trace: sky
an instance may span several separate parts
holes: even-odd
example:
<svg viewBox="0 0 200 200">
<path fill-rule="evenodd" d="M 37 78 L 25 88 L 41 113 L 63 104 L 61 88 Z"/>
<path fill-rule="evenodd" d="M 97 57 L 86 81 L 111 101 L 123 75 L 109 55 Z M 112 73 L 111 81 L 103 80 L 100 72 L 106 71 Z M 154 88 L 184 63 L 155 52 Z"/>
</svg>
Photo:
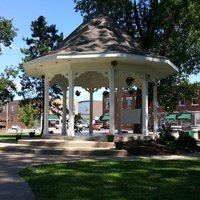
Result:
<svg viewBox="0 0 200 200">
<path fill-rule="evenodd" d="M 49 25 L 55 24 L 57 28 L 59 33 L 63 32 L 64 38 L 66 37 L 83 22 L 83 19 L 79 12 L 76 12 L 74 8 L 75 5 L 73 0 L 0 0 L 0 8 L 1 12 L 0 16 L 13 20 L 13 26 L 18 29 L 17 33 L 17 37 L 15 37 L 14 41 L 11 46 L 11 48 L 7 48 L 3 47 L 2 53 L 3 53 L 0 57 L 0 73 L 4 70 L 6 66 L 11 66 L 17 67 L 22 61 L 23 55 L 20 51 L 21 48 L 25 48 L 27 47 L 25 43 L 22 38 L 31 38 L 31 29 L 30 31 L 31 22 L 36 20 L 41 15 L 45 17 L 48 24 Z M 82 90 L 79 99 L 82 100 L 89 100 L 89 95 L 86 91 Z M 101 100 L 102 96 L 102 90 L 94 94 L 94 100 Z M 18 86 L 20 86 L 19 79 L 14 80 Z M 18 99 L 17 95 L 14 99 Z"/>
<path fill-rule="evenodd" d="M 17 37 L 15 37 L 14 41 L 11 46 L 11 48 L 3 48 L 2 55 L 0 55 L 0 73 L 4 70 L 6 66 L 18 66 L 22 62 L 23 54 L 21 54 L 20 49 L 27 47 L 25 43 L 22 39 L 24 37 L 31 37 L 31 32 L 30 28 L 31 22 L 37 19 L 41 15 L 45 17 L 48 25 L 55 24 L 57 28 L 59 33 L 63 32 L 64 37 L 68 36 L 71 32 L 81 24 L 83 20 L 79 12 L 75 12 L 74 5 L 74 0 L 0 0 L 0 8 L 1 12 L 0 16 L 9 19 L 13 19 L 13 23 L 14 27 L 18 29 L 17 33 Z M 89 99 L 88 93 L 82 91 L 81 96 L 81 100 Z M 100 91 L 94 95 L 94 100 L 100 100 L 101 98 L 102 91 Z M 198 81 L 198 76 L 191 76 L 191 82 Z M 15 84 L 19 85 L 19 80 L 17 79 Z"/>
</svg>

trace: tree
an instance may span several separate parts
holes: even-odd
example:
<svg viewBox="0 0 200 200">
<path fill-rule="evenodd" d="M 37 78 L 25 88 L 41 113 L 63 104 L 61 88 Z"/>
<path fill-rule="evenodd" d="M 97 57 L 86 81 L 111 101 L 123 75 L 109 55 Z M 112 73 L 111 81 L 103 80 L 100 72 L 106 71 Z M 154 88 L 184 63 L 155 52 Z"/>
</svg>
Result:
<svg viewBox="0 0 200 200">
<path fill-rule="evenodd" d="M 22 60 L 25 62 L 32 60 L 39 57 L 48 52 L 58 45 L 63 39 L 63 33 L 59 34 L 57 34 L 58 30 L 57 30 L 55 25 L 52 25 L 48 26 L 45 17 L 41 16 L 36 20 L 31 23 L 32 38 L 23 38 L 23 39 L 29 47 L 27 48 L 21 49 L 21 53 L 25 54 L 25 58 Z M 23 96 L 24 99 L 42 98 L 43 90 L 42 91 L 43 85 L 41 79 L 33 78 L 30 77 L 25 75 L 22 68 L 21 69 L 23 73 L 21 77 L 22 92 L 19 93 L 19 95 Z M 52 93 L 52 89 L 50 92 L 50 96 L 57 94 L 61 91 L 57 88 L 57 92 Z"/>
<path fill-rule="evenodd" d="M 47 23 L 45 17 L 41 16 L 36 20 L 34 22 L 33 20 L 31 24 L 32 38 L 23 38 L 23 39 L 26 43 L 28 46 L 28 48 L 21 49 L 21 53 L 25 54 L 25 58 L 22 60 L 25 62 L 32 60 L 39 57 L 48 52 L 58 45 L 63 39 L 63 33 L 59 34 L 58 35 L 58 30 L 57 30 L 55 25 L 47 25 Z M 32 78 L 28 76 L 24 73 L 23 69 L 21 68 L 22 72 L 21 79 L 21 83 L 20 81 L 22 88 L 20 93 L 19 91 L 19 95 L 23 97 L 24 101 L 22 101 L 22 105 L 24 105 L 30 102 L 30 101 L 35 104 L 39 108 L 41 113 L 43 112 L 44 98 L 43 99 L 44 89 L 44 77 L 40 77 L 42 78 L 42 80 L 37 78 Z M 61 89 L 56 85 L 55 85 L 50 88 L 50 96 L 55 98 L 59 97 L 61 93 Z"/>
<path fill-rule="evenodd" d="M 19 118 L 21 122 L 22 122 L 29 128 L 33 127 L 34 123 L 34 118 L 35 114 L 38 114 L 38 110 L 33 106 L 34 105 L 30 103 L 28 104 L 27 104 L 19 108 Z"/>
<path fill-rule="evenodd" d="M 3 46 L 8 47 L 9 47 L 13 41 L 13 40 L 16 35 L 16 33 L 17 29 L 13 28 L 12 20 L 5 19 L 4 17 L 0 17 L 0 55 L 2 51 L 1 47 Z"/>
<path fill-rule="evenodd" d="M 16 86 L 14 82 L 14 80 L 16 77 L 18 73 L 18 70 L 11 66 L 12 67 L 6 67 L 4 71 L 0 75 L 0 102 L 4 103 L 8 101 L 12 101 L 14 97 L 14 93 L 16 92 Z"/>
<path fill-rule="evenodd" d="M 0 75 L 0 99 L 1 105 L 5 103 L 6 101 L 10 101 L 13 100 L 14 96 L 14 92 L 16 91 L 16 87 L 13 81 L 14 77 L 15 79 L 17 75 L 17 70 L 13 68 L 15 67 L 9 66 L 11 67 L 6 67 L 4 71 Z M 0 55 L 2 52 L 2 46 L 9 47 L 13 41 L 13 40 L 16 35 L 16 33 L 17 29 L 13 28 L 12 20 L 5 19 L 4 17 L 0 17 Z"/>
<path fill-rule="evenodd" d="M 97 1 L 89 0 L 74 0 L 76 11 L 80 11 L 85 20 L 92 14 L 99 10 L 109 15 L 124 29 L 132 36 L 135 41 L 141 45 L 144 49 L 162 56 L 168 57 L 179 69 L 179 73 L 175 75 L 162 80 L 158 81 L 158 86 L 159 96 L 162 97 L 162 104 L 166 109 L 169 108 L 173 111 L 175 103 L 178 101 L 178 93 L 180 90 L 178 86 L 181 88 L 183 83 L 187 81 L 188 76 L 191 74 L 196 74 L 200 72 L 200 23 L 199 25 L 200 15 L 199 11 L 200 7 L 199 1 L 195 0 L 190 1 L 188 0 L 131 0 L 95 0 Z M 138 89 L 137 101 L 136 106 L 141 108 L 141 91 Z M 173 98 L 171 94 L 177 94 Z"/>
</svg>

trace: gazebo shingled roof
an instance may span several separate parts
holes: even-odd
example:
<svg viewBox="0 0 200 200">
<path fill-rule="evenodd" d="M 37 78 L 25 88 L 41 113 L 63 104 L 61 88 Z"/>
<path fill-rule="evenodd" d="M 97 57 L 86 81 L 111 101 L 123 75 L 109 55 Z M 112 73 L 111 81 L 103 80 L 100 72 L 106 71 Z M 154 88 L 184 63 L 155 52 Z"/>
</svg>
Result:
<svg viewBox="0 0 200 200">
<path fill-rule="evenodd" d="M 120 62 L 125 67 L 127 63 L 130 66 L 134 67 L 135 72 L 144 71 L 145 69 L 146 73 L 153 75 L 149 72 L 153 70 L 153 74 L 157 80 L 164 78 L 177 72 L 177 68 L 170 61 L 170 60 L 164 57 L 156 55 L 147 51 L 135 42 L 131 36 L 129 36 L 127 32 L 120 28 L 118 24 L 110 17 L 102 13 L 96 13 L 83 23 L 77 28 L 67 37 L 53 50 L 46 54 L 38 58 L 25 63 L 25 68 L 26 73 L 32 76 L 37 77 L 41 77 L 41 74 L 46 74 L 49 70 L 53 70 L 55 72 L 60 69 L 61 71 L 61 65 L 66 65 L 66 62 L 75 63 L 81 63 L 81 64 L 89 62 L 91 65 L 91 62 L 95 63 L 96 62 L 111 62 L 112 60 L 116 60 Z M 56 70 L 55 67 L 55 62 L 56 64 Z"/>
<path fill-rule="evenodd" d="M 127 32 L 120 28 L 118 24 L 113 20 L 105 14 L 97 13 L 90 18 L 84 22 L 76 29 L 65 39 L 60 43 L 55 50 L 50 52 L 50 54 L 54 53 L 65 54 L 75 54 L 98 53 L 103 53 L 114 52 L 134 54 L 143 55 L 147 55 L 152 56 L 145 50 L 137 44 Z"/>
</svg>

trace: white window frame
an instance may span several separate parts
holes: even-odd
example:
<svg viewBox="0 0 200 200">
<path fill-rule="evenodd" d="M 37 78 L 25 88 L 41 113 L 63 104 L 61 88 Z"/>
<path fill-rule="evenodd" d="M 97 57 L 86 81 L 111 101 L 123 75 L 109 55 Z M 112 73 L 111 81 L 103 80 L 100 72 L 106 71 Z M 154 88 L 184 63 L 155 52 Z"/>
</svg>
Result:
<svg viewBox="0 0 200 200">
<path fill-rule="evenodd" d="M 200 125 L 200 111 L 199 113 L 195 113 L 195 125 Z"/>
<path fill-rule="evenodd" d="M 179 102 L 179 106 L 185 106 L 185 98 L 182 98 Z"/>
<path fill-rule="evenodd" d="M 192 104 L 190 105 L 194 106 L 199 105 L 198 102 L 198 98 L 197 97 L 193 97 L 192 100 Z M 197 103 L 193 103 L 193 100 L 195 99 Z"/>
</svg>

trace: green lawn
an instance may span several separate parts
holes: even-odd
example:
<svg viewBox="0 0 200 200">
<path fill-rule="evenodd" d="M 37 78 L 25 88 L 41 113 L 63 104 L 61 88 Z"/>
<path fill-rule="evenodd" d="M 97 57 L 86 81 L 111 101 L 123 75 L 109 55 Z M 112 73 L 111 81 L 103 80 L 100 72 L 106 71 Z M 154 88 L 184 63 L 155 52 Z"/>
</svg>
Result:
<svg viewBox="0 0 200 200">
<path fill-rule="evenodd" d="M 17 133 L 0 133 L 0 142 L 15 142 L 16 141 L 16 137 Z"/>
<path fill-rule="evenodd" d="M 127 161 L 103 161 L 73 162 L 38 166 L 25 169 L 21 171 L 21 175 L 30 185 L 35 195 L 37 200 L 63 200 L 67 199 L 86 200 L 132 200 L 184 200 L 199 200 L 200 196 L 200 159 L 186 160 L 156 161 L 155 160 Z"/>
<path fill-rule="evenodd" d="M 28 133 L 2 133 L 4 132 L 0 133 L 0 142 L 16 142 L 16 135 L 19 134 L 17 135 L 21 134 L 22 139 L 25 138 L 23 139 L 28 138 L 30 138 Z M 35 135 L 37 136 L 40 134 Z"/>
</svg>

